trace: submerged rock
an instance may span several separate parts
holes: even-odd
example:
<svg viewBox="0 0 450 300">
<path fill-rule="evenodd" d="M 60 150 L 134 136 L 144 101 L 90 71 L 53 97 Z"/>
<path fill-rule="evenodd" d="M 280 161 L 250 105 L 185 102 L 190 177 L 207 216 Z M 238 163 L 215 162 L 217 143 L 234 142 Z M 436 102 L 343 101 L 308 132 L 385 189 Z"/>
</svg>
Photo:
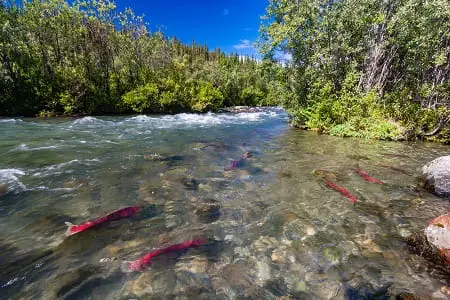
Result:
<svg viewBox="0 0 450 300">
<path fill-rule="evenodd" d="M 8 184 L 0 184 L 0 198 L 8 193 L 8 188 L 9 190 Z"/>
<path fill-rule="evenodd" d="M 276 250 L 272 252 L 271 258 L 272 262 L 279 264 L 284 264 L 286 261 L 286 252 L 284 251 Z"/>
<path fill-rule="evenodd" d="M 151 161 L 162 161 L 160 162 L 169 161 L 180 161 L 184 160 L 184 157 L 180 155 L 176 155 L 164 156 L 157 153 L 153 153 L 155 154 L 150 154 L 144 155 L 144 160 Z"/>
<path fill-rule="evenodd" d="M 424 187 L 439 196 L 444 197 L 450 199 L 450 155 L 440 157 L 432 161 L 423 167 L 422 171 L 424 183 Z"/>
<path fill-rule="evenodd" d="M 72 291 L 77 289 L 83 281 L 97 273 L 99 270 L 96 268 L 88 266 L 84 266 L 75 270 L 71 270 L 65 273 L 59 274 L 49 279 L 47 285 L 45 289 L 44 298 L 47 299 L 59 299 L 70 293 Z"/>
<path fill-rule="evenodd" d="M 395 298 L 397 300 L 430 300 L 433 299 L 429 297 L 419 296 L 414 294 L 408 293 L 400 293 L 402 294 L 398 294 Z"/>
<path fill-rule="evenodd" d="M 63 183 L 63 188 L 75 189 L 76 188 L 84 187 L 88 185 L 88 182 L 85 180 L 79 180 L 73 179 L 75 180 L 70 180 Z"/>
<path fill-rule="evenodd" d="M 423 233 L 416 233 L 410 236 L 407 240 L 408 248 L 414 253 L 423 257 L 441 269 L 445 269 L 445 272 L 450 272 L 450 216 L 449 214 L 443 215 L 436 218 L 431 221 Z"/>
<path fill-rule="evenodd" d="M 207 199 L 198 204 L 198 207 L 195 212 L 197 215 L 200 221 L 204 223 L 210 223 L 216 221 L 220 216 L 220 209 L 221 207 L 220 202 L 214 199 Z"/>
<path fill-rule="evenodd" d="M 446 262 L 450 268 L 450 215 L 446 214 L 433 219 L 425 230 L 426 237 L 428 242 L 439 250 L 439 254 Z"/>
<path fill-rule="evenodd" d="M 183 185 L 186 189 L 193 190 L 197 190 L 199 186 L 199 182 L 196 179 L 188 177 L 185 177 L 184 179 L 183 177 L 181 181 Z"/>
<path fill-rule="evenodd" d="M 262 260 L 260 260 L 256 262 L 256 278 L 258 283 L 263 284 L 271 278 L 271 271 L 270 267 L 268 263 Z"/>
<path fill-rule="evenodd" d="M 150 294 L 153 293 L 152 282 L 153 277 L 151 272 L 144 272 L 137 278 L 129 283 L 128 288 L 131 293 L 135 295 L 140 297 L 146 294 Z"/>
<path fill-rule="evenodd" d="M 262 236 L 258 238 L 260 239 L 254 241 L 251 246 L 254 251 L 258 253 L 264 253 L 270 250 L 272 250 L 279 244 L 277 240 L 275 238 L 267 236 Z"/>
<path fill-rule="evenodd" d="M 183 271 L 189 272 L 195 274 L 205 274 L 209 266 L 208 265 L 208 259 L 205 257 L 194 257 L 192 258 L 185 258 L 178 261 L 175 266 L 175 270 L 178 272 Z"/>
<path fill-rule="evenodd" d="M 291 211 L 286 211 L 288 212 L 284 212 L 282 215 L 284 222 L 285 223 L 289 223 L 294 221 L 298 219 L 298 215 Z"/>
<path fill-rule="evenodd" d="M 434 264 L 439 265 L 444 265 L 445 261 L 440 257 L 438 249 L 430 244 L 426 238 L 425 234 L 421 233 L 415 233 L 408 237 L 407 242 L 408 247 L 410 251 L 418 255 L 423 257 Z"/>
<path fill-rule="evenodd" d="M 317 169 L 313 171 L 313 175 L 318 176 L 318 177 L 323 179 L 332 181 L 336 181 L 338 177 L 338 174 L 332 171 L 320 169 Z"/>
</svg>

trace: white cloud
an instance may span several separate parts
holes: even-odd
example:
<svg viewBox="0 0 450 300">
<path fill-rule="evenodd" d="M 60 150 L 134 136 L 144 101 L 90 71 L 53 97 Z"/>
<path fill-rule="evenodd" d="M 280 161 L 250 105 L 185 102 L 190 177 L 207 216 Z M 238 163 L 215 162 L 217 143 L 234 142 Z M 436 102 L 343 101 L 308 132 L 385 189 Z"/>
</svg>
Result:
<svg viewBox="0 0 450 300">
<path fill-rule="evenodd" d="M 222 14 L 225 16 L 228 16 L 230 12 L 230 10 L 226 8 L 222 10 Z"/>
<path fill-rule="evenodd" d="M 250 40 L 246 39 L 242 39 L 239 44 L 234 45 L 233 48 L 240 50 L 245 49 L 250 49 L 254 48 L 252 42 Z"/>
<path fill-rule="evenodd" d="M 290 53 L 285 52 L 280 55 L 280 60 L 289 62 L 292 61 L 292 54 Z"/>
</svg>

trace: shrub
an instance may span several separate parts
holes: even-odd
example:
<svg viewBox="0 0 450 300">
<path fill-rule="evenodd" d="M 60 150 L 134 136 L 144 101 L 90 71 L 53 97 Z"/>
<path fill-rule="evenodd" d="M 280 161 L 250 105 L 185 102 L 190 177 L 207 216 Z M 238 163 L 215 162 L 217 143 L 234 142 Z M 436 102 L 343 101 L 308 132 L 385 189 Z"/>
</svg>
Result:
<svg viewBox="0 0 450 300">
<path fill-rule="evenodd" d="M 124 104 L 135 112 L 141 113 L 148 110 L 155 111 L 160 111 L 160 106 L 158 102 L 158 98 L 159 90 L 157 85 L 153 83 L 149 83 L 144 86 L 139 87 L 123 95 L 122 98 Z"/>
</svg>

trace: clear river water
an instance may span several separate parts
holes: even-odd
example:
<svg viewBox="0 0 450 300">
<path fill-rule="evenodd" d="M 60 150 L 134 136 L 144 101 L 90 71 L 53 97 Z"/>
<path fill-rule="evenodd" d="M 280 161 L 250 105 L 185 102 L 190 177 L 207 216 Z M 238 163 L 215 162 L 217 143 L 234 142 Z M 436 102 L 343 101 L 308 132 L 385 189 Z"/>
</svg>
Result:
<svg viewBox="0 0 450 300">
<path fill-rule="evenodd" d="M 408 251 L 404 238 L 416 231 L 423 230 L 429 220 L 450 210 L 450 203 L 434 196 L 418 187 L 418 175 L 423 164 L 449 152 L 449 147 L 436 144 L 383 142 L 359 139 L 343 139 L 289 128 L 287 115 L 282 109 L 272 108 L 260 112 L 231 114 L 187 114 L 156 116 L 86 117 L 78 119 L 0 119 L 0 299 L 386 299 L 401 292 L 444 298 L 448 280 L 422 259 Z M 125 273 L 120 269 L 123 262 L 137 259 L 147 252 L 201 237 L 207 242 L 202 246 L 164 254 L 154 258 L 149 266 L 141 271 Z M 120 208 L 139 204 L 144 210 L 132 217 L 108 222 L 67 238 L 65 222 L 80 224 L 100 217 Z M 354 203 L 325 184 L 327 179 L 347 189 L 359 200 Z M 369 183 L 354 170 L 359 167 L 385 184 Z"/>
</svg>

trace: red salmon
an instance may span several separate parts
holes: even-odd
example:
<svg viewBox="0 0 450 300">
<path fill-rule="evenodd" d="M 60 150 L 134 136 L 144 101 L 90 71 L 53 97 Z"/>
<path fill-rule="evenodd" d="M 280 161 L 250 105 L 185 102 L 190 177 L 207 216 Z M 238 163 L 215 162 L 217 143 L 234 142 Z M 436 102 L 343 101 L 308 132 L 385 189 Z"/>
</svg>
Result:
<svg viewBox="0 0 450 300">
<path fill-rule="evenodd" d="M 106 222 L 127 218 L 131 217 L 141 210 L 141 206 L 130 206 L 115 211 L 110 213 L 105 216 L 96 219 L 91 221 L 88 221 L 82 224 L 78 225 L 74 225 L 69 222 L 66 222 L 66 225 L 69 227 L 65 235 L 69 236 L 87 230 L 95 226 L 97 226 Z"/>
<path fill-rule="evenodd" d="M 325 180 L 325 182 L 329 187 L 338 192 L 349 199 L 351 203 L 355 204 L 358 200 L 357 198 L 346 189 L 343 187 L 337 185 L 331 181 L 327 180 Z"/>
<path fill-rule="evenodd" d="M 246 152 L 241 156 L 242 157 L 236 160 L 233 160 L 228 166 L 223 169 L 226 171 L 230 171 L 238 167 L 242 162 L 248 158 L 252 157 L 252 154 L 250 152 Z"/>
<path fill-rule="evenodd" d="M 371 177 L 368 173 L 363 170 L 359 168 L 355 168 L 356 172 L 363 177 L 366 181 L 379 184 L 384 184 L 384 182 L 375 178 Z"/>
<path fill-rule="evenodd" d="M 242 158 L 241 158 L 237 160 L 233 160 L 228 166 L 223 169 L 226 171 L 230 171 L 238 167 L 239 165 L 243 160 Z"/>
<path fill-rule="evenodd" d="M 143 270 L 147 266 L 151 263 L 151 259 L 157 256 L 168 253 L 173 252 L 180 251 L 194 247 L 198 247 L 206 243 L 204 239 L 196 239 L 194 240 L 189 240 L 185 242 L 178 244 L 172 245 L 168 247 L 160 249 L 155 250 L 146 254 L 139 259 L 134 261 L 123 261 L 121 268 L 123 272 L 130 272 Z"/>
</svg>

